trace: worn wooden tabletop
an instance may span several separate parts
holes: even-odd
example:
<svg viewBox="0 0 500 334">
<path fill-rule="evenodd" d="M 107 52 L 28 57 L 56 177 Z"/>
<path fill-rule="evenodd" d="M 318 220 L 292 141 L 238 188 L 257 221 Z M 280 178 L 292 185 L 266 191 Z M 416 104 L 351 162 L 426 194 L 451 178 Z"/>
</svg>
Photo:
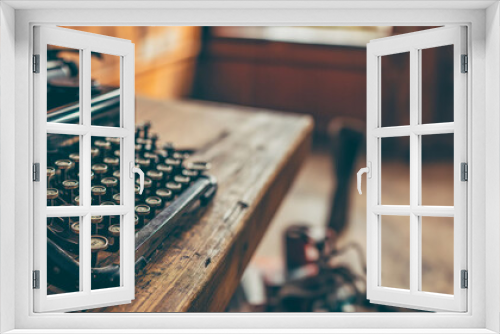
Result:
<svg viewBox="0 0 500 334">
<path fill-rule="evenodd" d="M 194 217 L 188 217 L 184 223 L 173 231 L 155 258 L 136 279 L 136 299 L 130 304 L 100 309 L 99 312 L 223 312 L 238 284 L 244 270 L 309 150 L 313 125 L 310 117 L 203 102 L 185 101 L 168 102 L 138 99 L 136 122 L 151 121 L 152 131 L 159 133 L 159 142 L 173 142 L 177 148 L 188 148 L 198 150 L 193 159 L 210 161 L 212 165 L 210 173 L 217 178 L 219 189 L 211 205 Z"/>
</svg>

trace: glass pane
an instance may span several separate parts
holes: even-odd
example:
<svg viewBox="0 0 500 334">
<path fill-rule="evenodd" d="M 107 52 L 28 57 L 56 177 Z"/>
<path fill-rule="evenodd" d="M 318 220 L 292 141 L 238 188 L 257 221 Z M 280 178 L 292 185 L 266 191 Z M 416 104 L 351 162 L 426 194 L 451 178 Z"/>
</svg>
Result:
<svg viewBox="0 0 500 334">
<path fill-rule="evenodd" d="M 454 49 L 453 45 L 434 48 L 425 49 L 421 50 L 421 63 L 422 69 L 421 78 L 422 110 L 422 124 L 429 123 L 454 122 L 454 77 L 453 68 L 454 64 L 453 57 Z"/>
<path fill-rule="evenodd" d="M 47 295 L 66 293 L 80 291 L 80 269 L 79 265 L 80 243 L 80 231 L 81 221 L 79 217 L 56 217 L 47 219 Z"/>
<path fill-rule="evenodd" d="M 409 68 L 410 52 L 381 56 L 381 126 L 385 127 L 394 126 L 409 125 L 410 113 L 409 101 L 410 91 L 410 73 Z"/>
<path fill-rule="evenodd" d="M 409 163 L 410 159 L 409 154 L 410 146 L 409 137 L 391 137 L 387 138 L 381 138 L 381 204 L 386 205 L 410 205 L 410 176 Z"/>
<path fill-rule="evenodd" d="M 121 216 L 92 216 L 91 223 L 92 227 L 91 246 L 91 255 L 92 277 L 91 288 L 94 290 L 120 286 L 120 242 Z"/>
<path fill-rule="evenodd" d="M 421 137 L 422 149 L 422 195 L 421 199 L 422 205 L 429 205 L 450 206 L 454 206 L 454 175 L 453 164 L 454 154 L 453 150 L 454 140 L 454 134 L 440 134 L 436 135 L 426 135 Z"/>
<path fill-rule="evenodd" d="M 381 286 L 404 289 L 410 289 L 410 227 L 410 216 L 381 216 Z"/>
<path fill-rule="evenodd" d="M 80 54 L 81 50 L 49 45 L 47 47 L 47 121 L 52 122 L 74 124 L 79 124 L 80 120 L 80 78 L 79 74 Z"/>
<path fill-rule="evenodd" d="M 91 111 L 92 115 L 91 122 L 92 125 L 121 127 L 120 118 L 120 93 L 121 71 L 121 57 L 117 56 L 92 52 L 91 63 L 92 92 Z"/>
<path fill-rule="evenodd" d="M 79 186 L 80 180 L 79 176 L 80 170 L 80 137 L 71 135 L 49 134 L 47 136 L 47 206 L 61 206 L 80 205 L 79 196 Z"/>
<path fill-rule="evenodd" d="M 120 205 L 121 200 L 120 191 L 120 161 L 121 139 L 116 137 L 92 137 L 91 161 L 92 179 L 91 185 L 92 197 L 92 205 Z"/>
<path fill-rule="evenodd" d="M 421 249 L 422 259 L 422 291 L 450 294 L 453 294 L 454 278 L 454 220 L 450 217 L 421 217 L 421 225 L 422 245 Z"/>
</svg>

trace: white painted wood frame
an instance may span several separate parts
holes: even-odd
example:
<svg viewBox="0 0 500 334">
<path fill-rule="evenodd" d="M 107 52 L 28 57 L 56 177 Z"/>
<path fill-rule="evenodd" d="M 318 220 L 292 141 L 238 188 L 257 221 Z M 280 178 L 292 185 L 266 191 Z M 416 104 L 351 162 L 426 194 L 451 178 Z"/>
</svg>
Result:
<svg viewBox="0 0 500 334">
<path fill-rule="evenodd" d="M 1 42 L 0 75 L 1 92 L 0 125 L 0 176 L 2 184 L 0 191 L 0 267 L 0 326 L 2 332 L 23 333 L 80 333 L 84 328 L 86 333 L 235 333 L 284 333 L 433 333 L 492 333 L 500 331 L 500 244 L 499 240 L 500 198 L 500 115 L 498 111 L 500 104 L 500 15 L 498 1 L 369 1 L 265 1 L 203 1 L 130 1 L 3 1 L 0 5 Z M 469 178 L 468 227 L 468 267 L 471 271 L 467 300 L 468 310 L 464 313 L 327 314 L 89 314 L 33 313 L 31 282 L 31 256 L 33 212 L 25 209 L 32 204 L 31 196 L 32 130 L 31 84 L 32 27 L 37 24 L 86 26 L 95 25 L 125 26 L 172 25 L 219 25 L 276 26 L 283 25 L 312 26 L 393 25 L 432 26 L 461 24 L 468 27 L 469 74 L 468 117 Z M 15 185 L 15 198 L 10 192 Z M 15 139 L 15 146 L 10 143 L 13 135 Z"/>
<path fill-rule="evenodd" d="M 40 72 L 33 75 L 34 109 L 34 162 L 40 163 L 40 182 L 34 182 L 34 199 L 34 270 L 40 270 L 40 289 L 34 289 L 34 312 L 71 311 L 109 305 L 128 303 L 134 298 L 135 286 L 134 180 L 129 175 L 129 163 L 134 161 L 135 98 L 134 87 L 134 45 L 130 41 L 56 27 L 36 26 L 34 30 L 34 53 L 40 55 Z M 80 124 L 51 123 L 47 121 L 47 45 L 69 48 L 79 50 L 80 94 Z M 80 275 L 78 292 L 47 295 L 47 217 L 80 217 L 79 251 Z M 47 206 L 47 134 L 66 134 L 80 136 L 80 206 Z M 118 287 L 105 289 L 91 290 L 91 215 L 119 215 L 121 219 L 120 248 L 120 283 Z M 91 52 L 96 52 L 119 56 L 121 60 L 120 111 L 120 127 L 91 126 Z M 120 193 L 122 199 L 119 206 L 91 206 L 91 140 L 93 136 L 121 138 L 120 165 Z"/>
<path fill-rule="evenodd" d="M 467 182 L 461 181 L 461 163 L 467 163 L 467 133 L 466 129 L 467 93 L 467 73 L 461 73 L 461 56 L 467 54 L 466 41 L 466 27 L 453 26 L 433 29 L 374 40 L 367 45 L 367 162 L 372 165 L 371 178 L 367 178 L 367 298 L 374 303 L 427 310 L 456 311 L 463 312 L 467 310 L 467 290 L 461 287 L 461 270 L 467 270 Z M 454 109 L 454 122 L 448 123 L 422 124 L 421 113 L 421 50 L 449 45 L 453 45 Z M 434 293 L 422 291 L 421 216 L 453 217 L 454 272 L 453 295 Z M 421 135 L 454 133 L 454 162 L 453 166 L 454 194 L 454 207 L 422 206 L 421 159 Z M 382 272 L 382 215 L 410 216 L 410 247 L 409 290 L 384 287 L 381 282 Z M 409 52 L 410 125 L 406 126 L 382 127 L 382 69 L 380 57 Z M 409 137 L 410 145 L 410 205 L 381 205 L 382 192 L 381 177 L 382 138 L 400 136 Z"/>
</svg>

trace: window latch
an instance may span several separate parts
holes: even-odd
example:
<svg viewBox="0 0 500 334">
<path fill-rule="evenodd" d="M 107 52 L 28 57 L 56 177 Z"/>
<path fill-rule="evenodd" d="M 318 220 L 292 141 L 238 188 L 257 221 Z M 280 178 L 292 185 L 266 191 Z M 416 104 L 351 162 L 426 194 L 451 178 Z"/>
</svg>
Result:
<svg viewBox="0 0 500 334">
<path fill-rule="evenodd" d="M 140 182 L 139 185 L 140 187 L 139 194 L 142 194 L 144 189 L 144 174 L 143 172 L 140 168 L 136 167 L 133 161 L 131 161 L 129 166 L 130 174 L 130 178 L 134 179 L 134 175 L 135 173 L 139 174 L 140 179 L 139 182 Z"/>
<path fill-rule="evenodd" d="M 33 283 L 32 285 L 33 289 L 40 289 L 40 271 L 38 270 L 34 270 L 33 273 Z"/>
<path fill-rule="evenodd" d="M 461 163 L 461 181 L 468 181 L 468 164 L 466 163 Z"/>
<path fill-rule="evenodd" d="M 466 270 L 461 270 L 461 288 L 463 289 L 467 289 L 468 287 L 468 271 Z"/>
<path fill-rule="evenodd" d="M 33 166 L 33 181 L 35 182 L 39 182 L 40 180 L 40 164 L 38 163 L 34 163 Z"/>
<path fill-rule="evenodd" d="M 364 168 L 361 168 L 357 173 L 357 187 L 359 194 L 362 194 L 361 187 L 361 180 L 362 174 L 366 173 L 367 174 L 367 178 L 370 179 L 372 174 L 371 171 L 371 162 L 368 162 L 367 164 L 368 166 Z"/>
</svg>

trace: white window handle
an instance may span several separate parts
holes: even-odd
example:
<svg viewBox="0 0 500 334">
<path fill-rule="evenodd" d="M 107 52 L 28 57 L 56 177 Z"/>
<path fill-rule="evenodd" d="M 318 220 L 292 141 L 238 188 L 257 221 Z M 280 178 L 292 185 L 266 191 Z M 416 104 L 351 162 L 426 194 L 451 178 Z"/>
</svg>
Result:
<svg viewBox="0 0 500 334">
<path fill-rule="evenodd" d="M 368 166 L 364 168 L 361 168 L 357 173 L 357 187 L 359 194 L 362 194 L 361 187 L 361 180 L 362 174 L 367 173 L 367 178 L 371 178 L 371 162 L 368 162 Z"/>
<path fill-rule="evenodd" d="M 143 171 L 139 168 L 135 166 L 134 162 L 130 162 L 130 176 L 133 180 L 134 178 L 134 173 L 140 174 L 139 175 L 140 179 L 139 184 L 140 187 L 139 194 L 142 194 L 144 189 L 144 175 Z"/>
</svg>

